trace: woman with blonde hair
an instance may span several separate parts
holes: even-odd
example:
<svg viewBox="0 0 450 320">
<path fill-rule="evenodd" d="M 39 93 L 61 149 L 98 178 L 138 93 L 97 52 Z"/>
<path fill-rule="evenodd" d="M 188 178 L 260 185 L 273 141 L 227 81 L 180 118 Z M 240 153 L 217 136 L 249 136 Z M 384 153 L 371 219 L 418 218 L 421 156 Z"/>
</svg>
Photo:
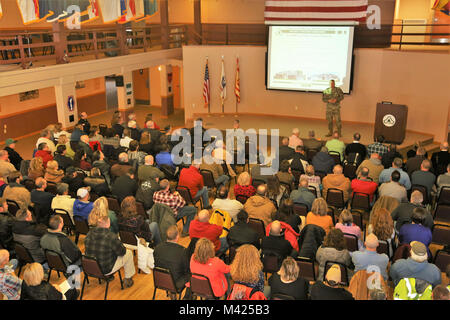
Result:
<svg viewBox="0 0 450 320">
<path fill-rule="evenodd" d="M 356 225 L 353 221 L 353 216 L 352 214 L 349 210 L 345 209 L 343 209 L 339 217 L 339 222 L 335 224 L 337 225 L 335 227 L 340 230 L 344 233 L 355 235 L 358 239 L 358 244 L 360 249 L 362 246 L 361 235 L 361 231 L 360 227 Z"/>
<path fill-rule="evenodd" d="M 66 153 L 65 155 L 73 160 L 75 153 L 70 144 L 69 137 L 63 134 L 61 134 L 58 138 L 57 144 L 56 147 L 58 147 L 58 145 L 62 145 L 66 146 Z"/>
<path fill-rule="evenodd" d="M 263 265 L 260 258 L 260 254 L 258 250 L 254 246 L 249 244 L 245 244 L 240 246 L 237 250 L 236 255 L 231 265 L 230 271 L 231 277 L 235 284 L 240 284 L 251 288 L 264 293 L 265 290 L 264 283 Z"/>
<path fill-rule="evenodd" d="M 229 281 L 226 275 L 230 273 L 230 266 L 226 265 L 222 260 L 215 256 L 215 248 L 213 242 L 205 238 L 201 238 L 197 241 L 194 252 L 191 258 L 190 265 L 191 274 L 197 273 L 208 277 L 213 291 L 216 297 L 221 297 L 225 295 L 229 289 Z"/>
<path fill-rule="evenodd" d="M 311 211 L 307 215 L 306 220 L 306 224 L 312 224 L 317 225 L 323 228 L 327 235 L 333 226 L 333 222 L 331 217 L 328 213 L 328 206 L 326 202 L 323 198 L 318 198 L 313 201 Z"/>
<path fill-rule="evenodd" d="M 91 211 L 89 215 L 88 222 L 90 226 L 96 227 L 99 220 L 102 217 L 108 216 L 110 220 L 110 230 L 117 234 L 119 231 L 117 217 L 114 211 L 109 210 L 108 201 L 105 197 L 101 197 L 94 201 L 93 205 L 93 209 Z"/>
<path fill-rule="evenodd" d="M 29 168 L 28 169 L 28 178 L 34 180 L 39 177 L 44 177 L 45 173 L 45 171 L 43 163 L 43 159 L 40 157 L 35 157 L 31 159 Z"/>
<path fill-rule="evenodd" d="M 64 172 L 63 170 L 59 170 L 58 162 L 54 160 L 52 160 L 47 163 L 47 166 L 44 177 L 48 182 L 60 183 L 62 179 L 64 176 Z"/>
<path fill-rule="evenodd" d="M 24 267 L 22 287 L 20 300 L 65 300 L 67 297 L 67 300 L 75 300 L 78 296 L 78 291 L 75 289 L 71 289 L 66 292 L 64 296 L 59 287 L 60 286 L 53 286 L 48 282 L 44 280 L 44 271 L 41 263 L 34 263 L 28 264 Z"/>
<path fill-rule="evenodd" d="M 256 193 L 256 189 L 251 185 L 251 177 L 249 173 L 245 171 L 238 176 L 237 181 L 237 182 L 234 187 L 234 194 L 236 198 L 238 195 L 247 197 L 248 198 L 252 197 Z"/>
<path fill-rule="evenodd" d="M 283 262 L 280 269 L 277 273 L 273 273 L 268 282 L 271 290 L 270 294 L 272 298 L 278 294 L 286 295 L 292 297 L 296 300 L 307 300 L 308 298 L 309 282 L 303 278 L 299 278 L 299 272 L 300 270 L 298 265 L 294 258 L 288 256 Z"/>
</svg>

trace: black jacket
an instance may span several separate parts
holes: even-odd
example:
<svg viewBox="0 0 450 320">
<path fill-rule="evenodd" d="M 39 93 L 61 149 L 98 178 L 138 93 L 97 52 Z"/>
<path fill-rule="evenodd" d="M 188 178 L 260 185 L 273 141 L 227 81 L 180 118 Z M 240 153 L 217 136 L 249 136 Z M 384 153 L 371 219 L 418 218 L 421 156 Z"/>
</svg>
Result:
<svg viewBox="0 0 450 320">
<path fill-rule="evenodd" d="M 5 147 L 4 150 L 8 151 L 10 163 L 12 163 L 16 169 L 17 170 L 19 171 L 20 170 L 20 166 L 23 159 L 15 150 L 9 147 Z"/>
<path fill-rule="evenodd" d="M 353 163 L 355 159 L 355 155 L 351 156 L 350 157 L 350 155 L 358 153 L 359 155 L 356 162 L 358 166 L 362 161 L 366 159 L 367 154 L 367 150 L 365 146 L 363 144 L 359 143 L 351 143 L 346 146 L 345 151 L 345 156 L 348 157 L 349 155 L 348 161 L 349 163 Z"/>
<path fill-rule="evenodd" d="M 40 285 L 34 286 L 28 286 L 23 280 L 22 284 L 21 295 L 20 299 L 23 300 L 62 300 L 64 295 L 60 292 L 54 287 L 49 283 L 43 280 Z"/>
<path fill-rule="evenodd" d="M 147 210 L 151 209 L 154 203 L 153 200 L 153 196 L 154 192 L 158 191 L 161 189 L 158 183 L 153 179 L 149 180 L 148 180 L 141 183 L 136 193 L 136 200 L 144 203 L 144 207 L 146 211 Z"/>
<path fill-rule="evenodd" d="M 123 176 L 118 177 L 114 182 L 112 186 L 112 194 L 118 197 L 119 202 L 121 203 L 124 198 L 128 196 L 135 196 L 138 189 L 138 185 L 136 181 L 132 179 L 127 175 L 123 175 Z"/>
<path fill-rule="evenodd" d="M 435 168 L 435 172 L 437 176 L 446 172 L 447 172 L 447 165 L 449 164 L 450 160 L 450 153 L 447 151 L 441 151 L 433 153 L 431 159 L 433 168 Z M 10 158 L 11 160 L 11 155 Z"/>
<path fill-rule="evenodd" d="M 299 246 L 300 250 L 298 256 L 312 259 L 314 260 L 318 249 L 322 243 L 325 236 L 325 230 L 321 227 L 313 224 L 309 224 L 304 227 L 301 232 L 298 241 Z"/>
<path fill-rule="evenodd" d="M 3 248 L 11 250 L 13 247 L 13 239 L 12 226 L 15 219 L 11 216 L 6 213 L 0 213 L 0 243 Z"/>
<path fill-rule="evenodd" d="M 66 156 L 56 153 L 55 152 L 54 159 L 54 160 L 58 162 L 58 167 L 64 171 L 65 171 L 68 167 L 73 166 L 73 160 L 70 158 Z"/>
<path fill-rule="evenodd" d="M 55 251 L 61 255 L 66 265 L 66 266 L 73 265 L 81 265 L 81 257 L 82 253 L 76 244 L 69 239 L 64 233 L 54 232 L 48 232 L 44 234 L 40 240 L 40 244 L 42 249 Z"/>
<path fill-rule="evenodd" d="M 251 228 L 248 224 L 240 221 L 239 221 L 232 227 L 231 227 L 229 232 L 227 236 L 227 241 L 230 247 L 238 247 L 244 244 L 250 244 L 254 245 L 258 249 L 260 249 L 260 244 L 258 235 L 255 230 Z"/>
<path fill-rule="evenodd" d="M 307 161 L 306 157 L 302 154 L 297 152 L 295 152 L 293 156 L 293 159 L 291 163 L 291 170 L 294 170 L 299 171 L 303 173 L 305 173 L 305 171 L 301 160 Z"/>
<path fill-rule="evenodd" d="M 313 158 L 311 162 L 314 167 L 315 171 L 318 171 L 327 173 L 331 173 L 335 163 L 334 159 L 327 153 L 325 152 L 318 152 Z"/>
<path fill-rule="evenodd" d="M 81 188 L 85 186 L 83 181 L 85 176 L 84 175 L 80 173 L 76 173 L 76 177 L 72 177 L 72 175 L 66 175 L 62 180 L 62 182 L 66 183 L 69 185 L 69 189 L 72 193 L 76 194 L 79 188 Z"/>
<path fill-rule="evenodd" d="M 29 251 L 35 262 L 43 263 L 45 260 L 44 252 L 40 246 L 40 239 L 46 232 L 46 226 L 37 224 L 33 222 L 25 221 L 14 221 L 13 224 L 12 229 L 14 241 L 19 243 L 23 245 Z"/>
<path fill-rule="evenodd" d="M 293 158 L 295 153 L 294 149 L 289 147 L 290 146 L 281 146 L 279 149 L 279 160 L 280 162 L 284 160 L 289 160 Z"/>
<path fill-rule="evenodd" d="M 264 254 L 270 253 L 278 255 L 278 266 L 281 267 L 282 261 L 288 256 L 294 253 L 293 249 L 289 241 L 284 238 L 284 235 L 278 236 L 270 235 L 263 238 L 261 246 L 262 252 Z"/>
<path fill-rule="evenodd" d="M 88 120 L 86 119 L 79 119 L 78 123 L 76 124 L 81 124 L 83 126 L 83 130 L 86 135 L 89 135 L 90 133 L 90 128 L 91 126 Z"/>
<path fill-rule="evenodd" d="M 169 269 L 173 276 L 176 283 L 177 288 L 182 288 L 187 281 L 189 281 L 190 275 L 190 261 L 188 251 L 186 248 L 178 244 L 169 242 L 164 242 L 157 245 L 153 253 L 154 257 L 155 267 L 159 267 Z"/>
</svg>

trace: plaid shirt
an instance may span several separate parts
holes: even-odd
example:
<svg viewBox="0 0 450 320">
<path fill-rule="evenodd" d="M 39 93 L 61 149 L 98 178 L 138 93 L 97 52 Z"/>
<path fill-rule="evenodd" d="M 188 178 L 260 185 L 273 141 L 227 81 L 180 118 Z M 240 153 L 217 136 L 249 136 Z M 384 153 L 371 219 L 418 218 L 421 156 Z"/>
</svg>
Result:
<svg viewBox="0 0 450 320">
<path fill-rule="evenodd" d="M 88 256 L 95 257 L 97 260 L 103 273 L 106 274 L 110 273 L 116 261 L 119 256 L 125 256 L 126 250 L 122 243 L 116 235 L 108 229 L 102 228 L 94 228 L 90 230 L 85 239 L 85 255 Z"/>
<path fill-rule="evenodd" d="M 0 293 L 4 294 L 8 299 L 9 300 L 19 300 L 20 298 L 20 294 L 22 282 L 22 280 L 15 276 L 15 274 L 4 268 L 0 269 Z"/>
<path fill-rule="evenodd" d="M 368 154 L 369 158 L 372 153 L 378 153 L 381 158 L 385 153 L 389 152 L 388 151 L 388 147 L 378 142 L 376 142 L 367 146 Z"/>
<path fill-rule="evenodd" d="M 186 203 L 183 197 L 182 198 L 179 194 L 171 193 L 170 190 L 166 190 L 168 191 L 161 190 L 163 191 L 158 191 L 153 194 L 153 199 L 154 203 L 159 203 L 164 204 L 170 207 L 173 211 L 176 217 L 177 213 L 178 215 L 178 210 L 185 206 Z"/>
</svg>

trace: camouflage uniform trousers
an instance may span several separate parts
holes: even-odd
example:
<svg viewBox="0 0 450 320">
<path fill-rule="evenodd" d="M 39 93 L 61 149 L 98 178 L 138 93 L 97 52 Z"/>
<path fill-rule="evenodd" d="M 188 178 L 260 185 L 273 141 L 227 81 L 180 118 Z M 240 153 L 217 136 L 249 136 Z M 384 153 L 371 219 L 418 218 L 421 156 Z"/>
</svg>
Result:
<svg viewBox="0 0 450 320">
<path fill-rule="evenodd" d="M 326 113 L 326 118 L 328 122 L 329 133 L 333 133 L 333 118 L 335 119 L 337 128 L 339 135 L 341 135 L 341 131 L 342 125 L 341 120 L 340 109 L 340 105 L 335 105 L 327 104 Z"/>
</svg>

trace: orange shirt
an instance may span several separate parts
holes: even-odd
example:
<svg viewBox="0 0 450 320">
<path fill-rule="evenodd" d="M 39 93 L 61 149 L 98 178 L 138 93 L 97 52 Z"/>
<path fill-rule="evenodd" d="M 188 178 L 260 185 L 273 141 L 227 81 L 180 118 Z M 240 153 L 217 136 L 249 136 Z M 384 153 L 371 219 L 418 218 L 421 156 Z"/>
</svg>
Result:
<svg viewBox="0 0 450 320">
<path fill-rule="evenodd" d="M 307 215 L 306 220 L 306 224 L 312 224 L 317 225 L 323 228 L 327 234 L 328 234 L 332 227 L 334 226 L 332 220 L 331 216 L 327 215 L 323 216 L 317 215 L 311 212 L 310 211 Z"/>
</svg>

